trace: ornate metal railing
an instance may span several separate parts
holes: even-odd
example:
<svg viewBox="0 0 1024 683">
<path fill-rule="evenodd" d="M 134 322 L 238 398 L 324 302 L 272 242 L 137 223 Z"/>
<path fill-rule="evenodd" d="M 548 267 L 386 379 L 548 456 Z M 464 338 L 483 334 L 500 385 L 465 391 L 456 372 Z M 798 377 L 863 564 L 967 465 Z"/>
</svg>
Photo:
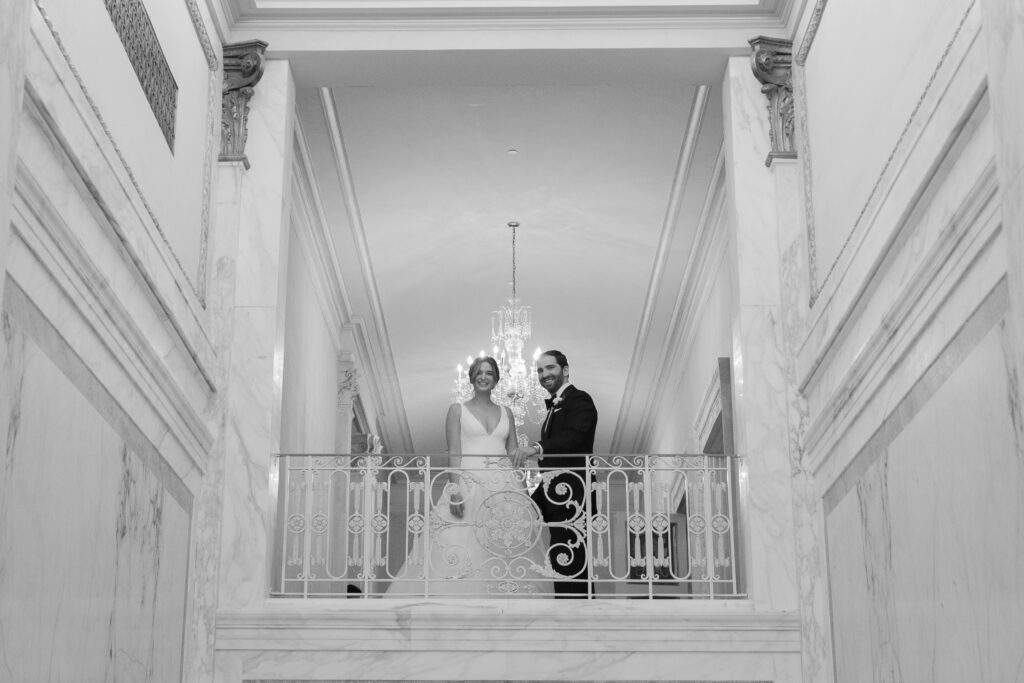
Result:
<svg viewBox="0 0 1024 683">
<path fill-rule="evenodd" d="M 460 467 L 450 467 L 447 455 L 281 455 L 278 460 L 280 478 L 273 595 L 288 597 L 468 597 L 553 596 L 553 582 L 572 584 L 591 597 L 735 598 L 742 595 L 737 569 L 736 503 L 734 493 L 734 457 L 715 455 L 587 455 L 585 470 L 516 470 L 506 458 L 463 455 Z M 539 506 L 546 503 L 569 503 L 556 521 L 543 521 Z M 586 483 L 589 493 L 572 501 L 566 482 Z"/>
</svg>

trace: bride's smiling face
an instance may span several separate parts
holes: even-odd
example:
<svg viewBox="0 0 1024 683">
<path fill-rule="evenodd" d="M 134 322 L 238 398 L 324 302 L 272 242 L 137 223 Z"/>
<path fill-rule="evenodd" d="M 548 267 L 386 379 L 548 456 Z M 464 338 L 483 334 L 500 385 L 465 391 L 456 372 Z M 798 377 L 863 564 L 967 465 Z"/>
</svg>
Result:
<svg viewBox="0 0 1024 683">
<path fill-rule="evenodd" d="M 481 362 L 476 368 L 475 372 L 472 376 L 472 381 L 474 388 L 480 391 L 489 391 L 493 389 L 497 382 L 495 369 L 489 361 Z"/>
</svg>

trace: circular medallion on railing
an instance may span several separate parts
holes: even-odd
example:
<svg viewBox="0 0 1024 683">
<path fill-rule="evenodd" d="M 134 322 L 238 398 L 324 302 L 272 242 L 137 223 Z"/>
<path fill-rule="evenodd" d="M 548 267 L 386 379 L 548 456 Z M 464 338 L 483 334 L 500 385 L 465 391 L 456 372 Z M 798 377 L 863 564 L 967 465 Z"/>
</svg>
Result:
<svg viewBox="0 0 1024 683">
<path fill-rule="evenodd" d="M 488 496 L 480 505 L 478 522 L 476 524 L 476 537 L 479 544 L 485 549 L 495 555 L 508 558 L 521 555 L 529 551 L 539 540 L 542 528 L 539 510 L 534 502 L 527 496 L 517 492 L 503 491 Z"/>
<path fill-rule="evenodd" d="M 601 534 L 605 533 L 609 527 L 609 521 L 607 516 L 603 514 L 596 514 L 592 519 L 592 528 L 594 533 Z"/>
<path fill-rule="evenodd" d="M 356 534 L 363 533 L 365 523 L 362 515 L 355 514 L 350 516 L 348 522 L 348 528 L 351 533 Z"/>
<path fill-rule="evenodd" d="M 640 534 L 646 529 L 646 523 L 642 515 L 634 514 L 629 517 L 628 522 L 628 527 L 633 534 Z"/>
<path fill-rule="evenodd" d="M 296 534 L 301 533 L 305 530 L 305 519 L 304 515 L 297 513 L 290 515 L 288 522 L 288 530 L 292 533 Z"/>
<path fill-rule="evenodd" d="M 408 520 L 408 528 L 412 533 L 417 534 L 422 532 L 426 523 L 423 515 L 419 514 L 412 514 Z"/>
<path fill-rule="evenodd" d="M 717 514 L 712 518 L 711 527 L 716 534 L 722 534 L 729 530 L 731 526 L 730 520 L 725 515 Z"/>
<path fill-rule="evenodd" d="M 376 534 L 382 534 L 388 527 L 388 520 L 386 516 L 378 513 L 373 516 L 371 520 L 371 529 Z"/>
<path fill-rule="evenodd" d="M 695 534 L 703 534 L 706 528 L 706 522 L 703 516 L 695 515 L 690 518 L 688 522 L 689 531 Z"/>
<path fill-rule="evenodd" d="M 661 534 L 665 533 L 669 528 L 669 520 L 667 516 L 659 513 L 652 517 L 652 529 L 654 533 Z"/>
<path fill-rule="evenodd" d="M 318 513 L 311 518 L 311 527 L 314 532 L 318 534 L 322 534 L 327 530 L 329 523 L 327 515 L 322 513 Z"/>
</svg>

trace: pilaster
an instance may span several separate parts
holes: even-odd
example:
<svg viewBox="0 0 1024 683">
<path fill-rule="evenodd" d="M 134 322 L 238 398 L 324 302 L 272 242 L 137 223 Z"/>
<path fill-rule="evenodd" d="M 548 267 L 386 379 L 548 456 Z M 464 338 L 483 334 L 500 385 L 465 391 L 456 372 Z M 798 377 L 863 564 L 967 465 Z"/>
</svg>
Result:
<svg viewBox="0 0 1024 683">
<path fill-rule="evenodd" d="M 352 454 L 352 438 L 353 404 L 358 392 L 358 372 L 353 361 L 351 352 L 344 351 L 338 361 L 338 378 L 336 420 L 335 452 L 339 454 Z"/>
<path fill-rule="evenodd" d="M 769 118 L 764 96 L 746 57 L 730 57 L 723 84 L 727 194 L 727 209 L 733 235 L 730 262 L 733 280 L 733 353 L 734 419 L 737 453 L 743 464 L 739 482 L 746 542 L 746 589 L 757 611 L 796 611 L 797 602 L 789 428 L 789 407 L 792 391 L 788 376 L 784 338 L 779 255 L 780 225 L 779 202 L 796 202 L 795 173 L 789 167 L 784 170 L 766 168 L 765 160 L 770 151 Z"/>
<path fill-rule="evenodd" d="M 213 312 L 222 356 L 227 363 L 223 402 L 223 522 L 220 547 L 218 610 L 258 607 L 268 594 L 267 566 L 270 551 L 271 521 L 276 498 L 275 455 L 279 451 L 281 395 L 281 360 L 284 307 L 283 291 L 287 258 L 287 224 L 294 117 L 294 84 L 288 62 L 270 60 L 251 100 L 247 136 L 251 169 L 241 159 L 222 163 L 219 169 L 214 265 L 211 287 L 217 307 Z"/>
</svg>

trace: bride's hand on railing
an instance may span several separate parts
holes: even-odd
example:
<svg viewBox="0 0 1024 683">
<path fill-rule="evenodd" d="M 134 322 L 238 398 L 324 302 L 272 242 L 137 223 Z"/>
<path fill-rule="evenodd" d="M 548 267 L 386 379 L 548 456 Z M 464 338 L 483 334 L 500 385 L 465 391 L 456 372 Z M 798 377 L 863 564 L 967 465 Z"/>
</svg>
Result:
<svg viewBox="0 0 1024 683">
<path fill-rule="evenodd" d="M 457 519 L 462 519 L 464 512 L 464 494 L 462 490 L 462 482 L 460 478 L 453 476 L 449 476 L 449 482 L 447 487 L 449 499 L 449 508 L 453 517 Z"/>
</svg>

